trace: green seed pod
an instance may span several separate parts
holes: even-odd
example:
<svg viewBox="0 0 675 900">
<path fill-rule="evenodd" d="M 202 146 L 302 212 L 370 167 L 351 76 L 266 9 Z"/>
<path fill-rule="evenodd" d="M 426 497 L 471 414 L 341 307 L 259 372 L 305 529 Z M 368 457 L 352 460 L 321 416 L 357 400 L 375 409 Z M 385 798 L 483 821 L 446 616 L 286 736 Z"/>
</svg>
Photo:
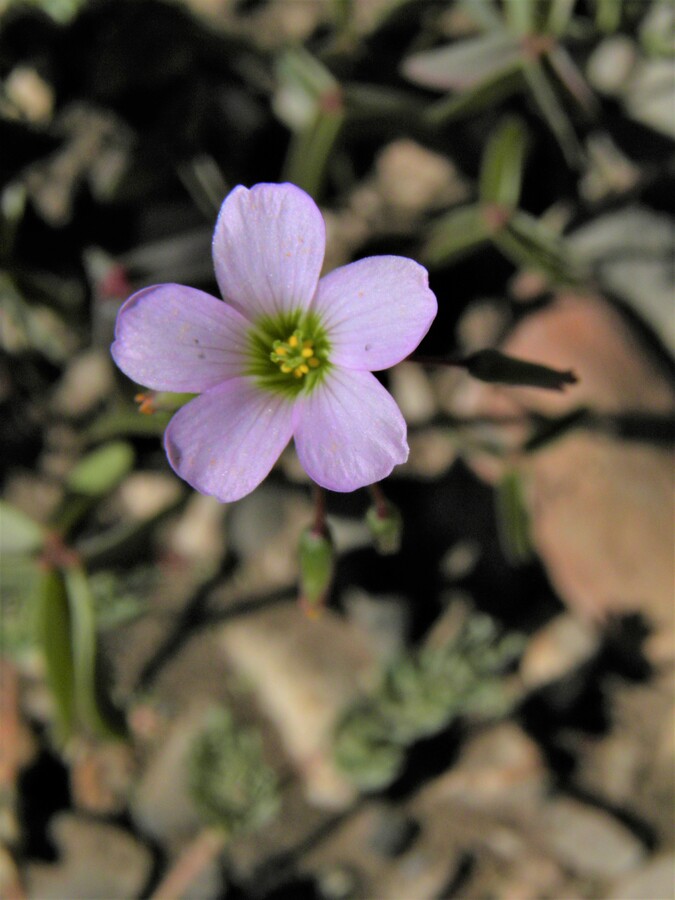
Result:
<svg viewBox="0 0 675 900">
<path fill-rule="evenodd" d="M 384 505 L 373 505 L 366 511 L 366 522 L 370 531 L 377 552 L 383 555 L 394 555 L 400 550 L 403 522 L 400 511 L 387 501 Z"/>
<path fill-rule="evenodd" d="M 330 533 L 326 528 L 321 532 L 312 527 L 308 527 L 301 533 L 298 546 L 298 555 L 300 574 L 300 600 L 309 612 L 317 612 L 325 602 L 332 581 L 334 570 L 334 547 Z"/>
</svg>

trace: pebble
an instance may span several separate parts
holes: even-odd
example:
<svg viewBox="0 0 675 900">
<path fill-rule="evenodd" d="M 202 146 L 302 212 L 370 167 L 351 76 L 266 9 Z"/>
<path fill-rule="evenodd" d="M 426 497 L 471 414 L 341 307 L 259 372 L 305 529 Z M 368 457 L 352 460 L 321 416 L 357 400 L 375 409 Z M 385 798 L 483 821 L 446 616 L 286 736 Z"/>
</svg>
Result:
<svg viewBox="0 0 675 900">
<path fill-rule="evenodd" d="M 558 860 L 579 874 L 588 877 L 613 878 L 635 869 L 645 857 L 644 847 L 638 839 L 616 819 L 602 810 L 592 807 L 570 798 L 560 798 L 547 804 L 543 809 L 537 827 L 540 838 Z"/>
<path fill-rule="evenodd" d="M 111 900 L 130 900 L 140 895 L 151 871 L 152 859 L 151 852 L 128 833 L 120 828 L 91 818 L 69 813 L 61 813 L 53 819 L 52 832 L 60 851 L 59 861 L 53 864 L 29 863 L 25 868 L 25 878 L 29 896 L 47 900 Z"/>
<path fill-rule="evenodd" d="M 331 728 L 345 705 L 358 694 L 368 673 L 374 670 L 374 658 L 363 636 L 342 618 L 327 609 L 318 619 L 308 619 L 294 603 L 271 607 L 226 625 L 221 632 L 221 641 L 225 657 L 237 672 L 251 682 L 260 705 L 275 725 L 288 755 L 295 763 L 304 781 L 308 798 L 317 805 L 332 808 L 345 808 L 355 797 L 355 789 L 333 766 L 330 750 Z"/>
<path fill-rule="evenodd" d="M 675 896 L 675 854 L 654 856 L 646 865 L 616 883 L 608 896 L 608 900 L 664 900 Z"/>
<path fill-rule="evenodd" d="M 520 663 L 520 676 L 525 687 L 531 691 L 564 677 L 578 669 L 595 655 L 599 647 L 600 639 L 597 630 L 591 625 L 576 618 L 569 614 L 561 614 L 549 622 L 535 633 L 529 640 Z"/>
</svg>

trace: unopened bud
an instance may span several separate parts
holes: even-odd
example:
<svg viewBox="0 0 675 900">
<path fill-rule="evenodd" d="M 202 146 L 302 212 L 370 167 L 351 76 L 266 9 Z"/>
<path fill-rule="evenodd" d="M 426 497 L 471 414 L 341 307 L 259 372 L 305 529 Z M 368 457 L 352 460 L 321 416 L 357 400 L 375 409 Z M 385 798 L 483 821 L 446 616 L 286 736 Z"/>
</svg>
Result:
<svg viewBox="0 0 675 900">
<path fill-rule="evenodd" d="M 301 533 L 298 546 L 298 554 L 300 574 L 300 602 L 306 613 L 313 616 L 317 615 L 325 603 L 332 581 L 334 570 L 334 548 L 331 536 L 326 527 L 322 532 L 312 527 L 308 527 Z"/>
<path fill-rule="evenodd" d="M 387 501 L 371 506 L 366 513 L 366 522 L 370 531 L 377 552 L 383 555 L 393 555 L 399 551 L 401 544 L 403 522 L 401 514 L 397 507 Z"/>
</svg>

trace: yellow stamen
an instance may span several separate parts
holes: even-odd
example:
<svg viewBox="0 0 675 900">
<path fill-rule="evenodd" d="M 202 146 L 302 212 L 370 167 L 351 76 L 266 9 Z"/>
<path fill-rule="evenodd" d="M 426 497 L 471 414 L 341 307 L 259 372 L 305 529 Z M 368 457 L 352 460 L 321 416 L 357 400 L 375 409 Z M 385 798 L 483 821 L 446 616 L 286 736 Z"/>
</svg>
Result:
<svg viewBox="0 0 675 900">
<path fill-rule="evenodd" d="M 289 346 L 294 348 L 298 346 L 299 342 L 297 336 L 293 335 L 289 338 L 288 342 Z"/>
<path fill-rule="evenodd" d="M 287 352 L 288 352 L 286 348 L 282 346 L 278 346 L 275 350 L 274 352 L 279 356 L 283 356 L 287 354 Z"/>
<path fill-rule="evenodd" d="M 283 363 L 285 364 L 281 364 L 280 368 L 283 373 L 287 374 L 293 371 L 292 367 L 287 364 Z"/>
<path fill-rule="evenodd" d="M 301 367 L 294 369 L 293 373 L 296 378 L 301 378 L 304 373 L 301 371 Z"/>
<path fill-rule="evenodd" d="M 313 356 L 313 349 L 309 348 L 304 348 L 301 352 L 302 357 L 306 359 L 307 359 Z"/>
<path fill-rule="evenodd" d="M 309 369 L 307 365 L 303 363 L 299 366 L 298 367 L 296 371 L 300 372 L 303 376 L 309 373 Z"/>
<path fill-rule="evenodd" d="M 308 365 L 313 368 L 315 368 L 319 366 L 320 365 L 320 361 L 317 357 L 313 357 L 308 360 Z"/>
</svg>

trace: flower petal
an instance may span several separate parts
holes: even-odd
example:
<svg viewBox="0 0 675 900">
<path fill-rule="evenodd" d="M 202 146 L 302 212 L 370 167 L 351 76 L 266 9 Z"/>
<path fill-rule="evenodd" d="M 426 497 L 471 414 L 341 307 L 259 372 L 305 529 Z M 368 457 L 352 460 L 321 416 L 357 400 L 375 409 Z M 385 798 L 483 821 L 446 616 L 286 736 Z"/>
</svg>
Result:
<svg viewBox="0 0 675 900">
<path fill-rule="evenodd" d="M 143 289 L 130 297 L 119 310 L 111 353 L 118 367 L 137 383 L 153 389 L 181 392 L 201 392 L 242 373 L 247 357 L 247 334 L 251 326 L 238 312 L 216 298 L 197 290 L 177 284 L 165 284 Z"/>
<path fill-rule="evenodd" d="M 437 300 L 428 286 L 428 274 L 424 268 L 412 260 L 396 256 L 378 256 L 364 259 L 337 269 L 321 279 L 312 309 L 318 313 L 331 345 L 330 359 L 337 365 L 369 371 L 387 368 L 402 360 L 415 349 L 428 330 L 437 312 Z"/>
<path fill-rule="evenodd" d="M 201 493 L 212 495 L 222 502 L 235 501 L 249 493 L 266 477 L 291 437 L 293 429 L 293 403 L 284 397 L 261 391 L 249 378 L 236 378 L 214 388 L 191 401 L 179 410 L 168 425 L 165 435 L 165 447 L 170 464 L 179 476 Z"/>
<path fill-rule="evenodd" d="M 216 274 L 223 297 L 250 320 L 308 308 L 315 292 L 325 252 L 325 225 L 319 209 L 309 195 L 292 184 L 259 184 L 250 189 L 238 185 L 224 200 L 216 225 L 213 241 L 213 255 Z"/>
<path fill-rule="evenodd" d="M 337 368 L 331 371 L 306 399 L 299 401 L 297 409 L 298 423 L 295 434 L 296 449 L 302 466 L 314 481 L 327 489 L 344 492 L 353 490 L 378 481 L 389 475 L 394 466 L 405 462 L 408 456 L 408 447 L 406 439 L 406 424 L 394 400 L 371 373 Z"/>
</svg>

